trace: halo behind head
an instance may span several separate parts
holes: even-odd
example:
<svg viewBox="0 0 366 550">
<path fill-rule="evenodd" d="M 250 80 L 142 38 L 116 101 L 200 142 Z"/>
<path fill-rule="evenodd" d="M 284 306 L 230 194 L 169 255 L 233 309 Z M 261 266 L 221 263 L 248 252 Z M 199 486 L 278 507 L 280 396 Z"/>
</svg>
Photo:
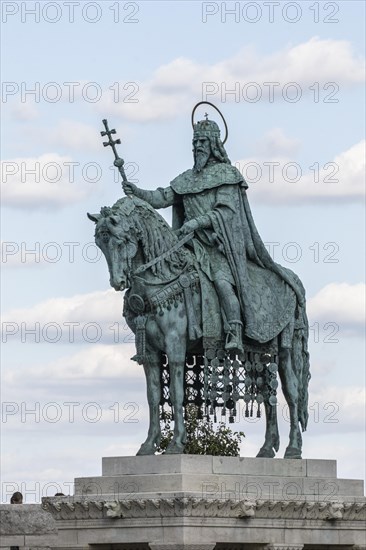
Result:
<svg viewBox="0 0 366 550">
<path fill-rule="evenodd" d="M 207 101 L 201 101 L 195 105 L 192 111 L 191 119 L 192 127 L 194 131 L 194 138 L 203 136 L 204 137 L 220 137 L 220 130 L 216 122 L 207 119 L 194 123 L 194 115 L 196 110 L 199 106 L 204 104 L 209 105 L 215 109 L 220 115 L 223 121 L 225 129 L 225 137 L 222 141 L 223 145 L 227 141 L 228 135 L 228 130 L 226 122 L 220 110 L 213 104 Z"/>
</svg>

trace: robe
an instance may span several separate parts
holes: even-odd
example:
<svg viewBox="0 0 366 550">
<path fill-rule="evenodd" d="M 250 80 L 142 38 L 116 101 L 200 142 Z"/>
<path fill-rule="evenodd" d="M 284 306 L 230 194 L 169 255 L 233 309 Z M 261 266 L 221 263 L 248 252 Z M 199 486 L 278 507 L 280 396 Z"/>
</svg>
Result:
<svg viewBox="0 0 366 550">
<path fill-rule="evenodd" d="M 191 169 L 184 172 L 171 181 L 169 187 L 151 192 L 149 203 L 157 208 L 173 205 L 173 229 L 179 229 L 186 221 L 209 216 L 212 227 L 202 227 L 197 229 L 192 243 L 197 261 L 201 269 L 213 284 L 218 278 L 223 278 L 231 282 L 235 288 L 240 305 L 245 336 L 261 343 L 267 342 L 283 332 L 283 347 L 291 347 L 291 341 L 294 328 L 304 328 L 304 316 L 301 311 L 305 303 L 305 290 L 299 278 L 290 270 L 274 262 L 264 244 L 255 226 L 246 194 L 247 185 L 237 168 L 227 163 L 212 162 L 206 165 L 200 173 Z M 205 284 L 202 289 L 203 304 L 211 303 L 205 294 L 209 291 L 209 285 Z M 296 327 L 294 327 L 294 311 L 298 305 Z"/>
</svg>

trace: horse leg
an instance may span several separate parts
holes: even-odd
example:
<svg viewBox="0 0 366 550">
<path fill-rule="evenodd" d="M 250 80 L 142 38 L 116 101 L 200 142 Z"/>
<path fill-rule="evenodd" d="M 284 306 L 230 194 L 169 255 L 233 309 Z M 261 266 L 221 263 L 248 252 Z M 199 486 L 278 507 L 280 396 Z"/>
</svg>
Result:
<svg viewBox="0 0 366 550">
<path fill-rule="evenodd" d="M 279 373 L 281 381 L 283 393 L 289 408 L 290 418 L 290 429 L 289 444 L 285 452 L 284 458 L 301 458 L 302 442 L 301 432 L 299 427 L 298 406 L 298 380 L 292 364 L 291 349 L 281 348 L 279 355 Z"/>
<path fill-rule="evenodd" d="M 170 396 L 173 407 L 174 415 L 174 434 L 172 440 L 167 447 L 166 454 L 181 454 L 183 453 L 186 441 L 186 432 L 184 422 L 183 410 L 184 388 L 184 375 L 185 361 L 177 362 L 176 361 L 171 363 L 169 361 L 171 383 L 170 384 Z"/>
<path fill-rule="evenodd" d="M 263 445 L 259 451 L 257 457 L 273 458 L 275 455 L 274 451 L 278 451 L 280 442 L 277 419 L 277 407 L 265 402 L 264 404 L 265 408 L 266 420 L 266 424 L 265 441 Z"/>
<path fill-rule="evenodd" d="M 156 353 L 151 353 L 150 351 L 146 353 L 150 360 L 144 362 L 143 366 L 145 373 L 147 385 L 147 397 L 149 408 L 149 428 L 147 438 L 138 451 L 136 455 L 150 455 L 155 454 L 156 449 L 160 443 L 161 437 L 160 420 L 159 409 L 161 394 L 160 371 L 160 356 Z"/>
<path fill-rule="evenodd" d="M 184 374 L 185 368 L 186 346 L 184 334 L 179 330 L 171 330 L 168 334 L 166 341 L 166 349 L 169 362 L 170 378 L 170 398 L 172 403 L 174 415 L 174 432 L 172 440 L 167 447 L 166 454 L 179 454 L 183 453 L 186 440 L 186 432 L 184 422 L 183 410 L 184 390 Z M 184 328 L 182 324 L 181 329 Z"/>
</svg>

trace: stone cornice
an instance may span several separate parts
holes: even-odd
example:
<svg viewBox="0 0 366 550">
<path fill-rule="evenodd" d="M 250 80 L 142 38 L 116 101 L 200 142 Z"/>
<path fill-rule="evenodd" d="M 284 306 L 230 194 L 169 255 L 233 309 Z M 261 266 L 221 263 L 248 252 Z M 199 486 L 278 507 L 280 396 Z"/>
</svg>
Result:
<svg viewBox="0 0 366 550">
<path fill-rule="evenodd" d="M 350 502 L 341 500 L 324 502 L 303 500 L 242 500 L 238 501 L 228 500 L 212 500 L 187 497 L 179 498 L 112 500 L 92 500 L 84 499 L 76 500 L 72 497 L 65 499 L 46 497 L 41 500 L 43 509 L 49 511 L 56 520 L 118 518 L 205 517 L 241 518 L 247 520 L 252 518 L 277 519 L 319 520 L 334 521 L 341 520 L 348 521 L 366 521 L 366 501 Z"/>
</svg>

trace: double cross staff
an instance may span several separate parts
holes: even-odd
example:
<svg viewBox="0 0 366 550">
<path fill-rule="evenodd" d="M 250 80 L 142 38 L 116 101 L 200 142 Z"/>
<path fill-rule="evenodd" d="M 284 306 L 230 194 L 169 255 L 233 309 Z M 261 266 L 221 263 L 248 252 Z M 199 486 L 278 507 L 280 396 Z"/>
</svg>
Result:
<svg viewBox="0 0 366 550">
<path fill-rule="evenodd" d="M 111 146 L 115 157 L 114 166 L 117 167 L 121 175 L 123 182 L 126 183 L 128 182 L 123 166 L 125 161 L 121 158 L 119 156 L 116 149 L 116 144 L 122 144 L 120 139 L 113 140 L 112 135 L 116 134 L 116 129 L 109 130 L 108 123 L 107 119 L 103 119 L 102 121 L 106 131 L 101 131 L 101 136 L 108 136 L 108 141 L 103 142 L 104 147 Z"/>
</svg>

